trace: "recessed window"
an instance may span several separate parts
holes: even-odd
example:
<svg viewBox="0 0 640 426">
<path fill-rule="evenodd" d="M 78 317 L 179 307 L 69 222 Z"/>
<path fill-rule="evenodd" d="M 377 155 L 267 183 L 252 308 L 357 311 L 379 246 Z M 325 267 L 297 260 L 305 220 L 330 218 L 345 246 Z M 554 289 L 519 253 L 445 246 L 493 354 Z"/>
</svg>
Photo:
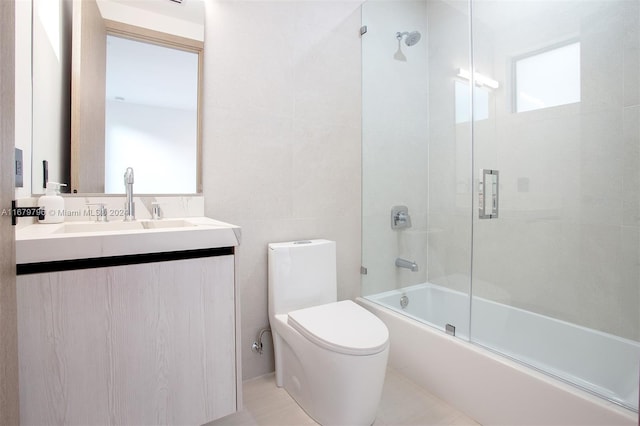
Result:
<svg viewBox="0 0 640 426">
<path fill-rule="evenodd" d="M 517 112 L 522 112 L 579 102 L 581 98 L 580 91 L 580 43 L 576 42 L 517 59 L 514 64 L 515 78 L 515 106 Z"/>
</svg>

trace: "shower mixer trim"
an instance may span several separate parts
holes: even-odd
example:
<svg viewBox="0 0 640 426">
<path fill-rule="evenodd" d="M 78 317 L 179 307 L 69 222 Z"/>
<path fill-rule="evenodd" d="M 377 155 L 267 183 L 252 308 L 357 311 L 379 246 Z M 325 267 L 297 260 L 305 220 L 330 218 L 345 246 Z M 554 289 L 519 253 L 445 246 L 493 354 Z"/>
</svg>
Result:
<svg viewBox="0 0 640 426">
<path fill-rule="evenodd" d="M 409 214 L 407 206 L 394 206 L 391 210 L 391 229 L 395 230 L 409 228 L 412 226 L 411 222 L 411 218 Z"/>
</svg>

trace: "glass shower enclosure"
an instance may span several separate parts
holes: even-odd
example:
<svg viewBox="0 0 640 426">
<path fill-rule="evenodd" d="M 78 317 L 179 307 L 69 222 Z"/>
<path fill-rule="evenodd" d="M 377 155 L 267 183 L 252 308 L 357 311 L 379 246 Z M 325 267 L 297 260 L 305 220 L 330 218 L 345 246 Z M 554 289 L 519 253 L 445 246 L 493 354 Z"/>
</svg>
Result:
<svg viewBox="0 0 640 426">
<path fill-rule="evenodd" d="M 640 3 L 636 0 L 539 1 L 507 0 L 446 0 L 398 1 L 370 0 L 362 6 L 363 103 L 362 296 L 422 322 L 561 379 L 637 412 L 638 408 L 638 366 L 640 354 Z"/>
</svg>

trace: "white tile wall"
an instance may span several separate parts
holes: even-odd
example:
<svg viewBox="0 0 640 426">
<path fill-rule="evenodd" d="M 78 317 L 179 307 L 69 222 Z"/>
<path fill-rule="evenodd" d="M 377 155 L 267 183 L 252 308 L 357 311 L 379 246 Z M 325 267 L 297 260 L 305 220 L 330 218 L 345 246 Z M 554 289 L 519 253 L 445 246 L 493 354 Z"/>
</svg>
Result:
<svg viewBox="0 0 640 426">
<path fill-rule="evenodd" d="M 242 226 L 244 239 L 239 254 L 243 317 L 243 343 L 247 348 L 261 327 L 267 326 L 266 244 L 273 241 L 320 237 L 338 240 L 340 298 L 359 295 L 361 170 L 366 178 L 363 196 L 364 258 L 370 274 L 364 278 L 365 294 L 424 280 L 428 264 L 429 280 L 459 287 L 469 273 L 472 193 L 470 125 L 454 125 L 453 71 L 468 64 L 468 19 L 464 2 L 369 2 L 364 22 L 370 28 L 363 42 L 376 44 L 375 73 L 362 76 L 364 85 L 379 92 L 365 91 L 364 107 L 361 112 L 360 15 L 359 2 L 240 2 L 210 2 L 207 14 L 207 44 L 204 135 L 204 184 L 207 214 Z M 640 39 L 637 35 L 640 16 L 636 2 L 618 1 L 613 8 L 605 2 L 591 2 L 575 11 L 576 3 L 539 2 L 515 5 L 502 2 L 483 2 L 476 7 L 476 69 L 502 82 L 490 97 L 489 119 L 475 124 L 476 164 L 502 171 L 502 227 L 485 222 L 478 230 L 476 267 L 479 295 L 494 296 L 523 307 L 634 338 L 640 337 L 640 323 L 619 318 L 639 318 L 638 251 L 640 156 L 638 147 Z M 516 115 L 511 113 L 509 58 L 579 35 L 583 45 L 582 103 Z M 408 204 L 415 225 L 403 234 L 389 230 L 389 209 L 396 204 Z M 268 349 L 261 358 L 246 350 L 243 366 L 245 377 L 254 377 L 273 368 Z M 402 47 L 408 62 L 390 60 L 397 49 L 396 31 L 420 30 L 423 37 L 416 47 Z M 398 256 L 411 258 L 422 266 L 419 274 L 396 270 L 392 261 Z M 360 116 L 373 125 L 364 125 L 366 163 L 360 163 Z"/>
<path fill-rule="evenodd" d="M 267 243 L 272 242 L 314 238 L 327 238 L 337 241 L 338 259 L 338 295 L 340 299 L 353 298 L 360 293 L 360 136 L 361 132 L 360 3 L 351 1 L 260 2 L 250 1 L 220 2 L 208 1 L 207 6 L 204 106 L 203 155 L 205 209 L 206 215 L 242 226 L 244 239 L 238 250 L 238 283 L 241 292 L 243 369 L 244 378 L 254 377 L 274 370 L 269 340 L 261 357 L 248 349 L 261 328 L 268 326 L 267 303 Z"/>
</svg>

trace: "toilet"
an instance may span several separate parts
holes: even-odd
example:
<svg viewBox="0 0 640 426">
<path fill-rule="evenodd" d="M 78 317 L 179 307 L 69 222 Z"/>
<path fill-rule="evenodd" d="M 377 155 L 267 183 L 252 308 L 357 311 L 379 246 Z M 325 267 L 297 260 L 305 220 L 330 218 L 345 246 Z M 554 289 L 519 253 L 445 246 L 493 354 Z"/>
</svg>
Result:
<svg viewBox="0 0 640 426">
<path fill-rule="evenodd" d="M 309 416 L 322 425 L 370 425 L 374 422 L 383 387 L 389 349 L 389 335 L 385 324 L 373 314 L 350 300 L 337 302 L 336 259 L 336 243 L 328 240 L 309 240 L 281 243 L 270 243 L 268 248 L 269 284 L 269 318 L 274 341 L 276 384 L 286 390 Z"/>
</svg>

